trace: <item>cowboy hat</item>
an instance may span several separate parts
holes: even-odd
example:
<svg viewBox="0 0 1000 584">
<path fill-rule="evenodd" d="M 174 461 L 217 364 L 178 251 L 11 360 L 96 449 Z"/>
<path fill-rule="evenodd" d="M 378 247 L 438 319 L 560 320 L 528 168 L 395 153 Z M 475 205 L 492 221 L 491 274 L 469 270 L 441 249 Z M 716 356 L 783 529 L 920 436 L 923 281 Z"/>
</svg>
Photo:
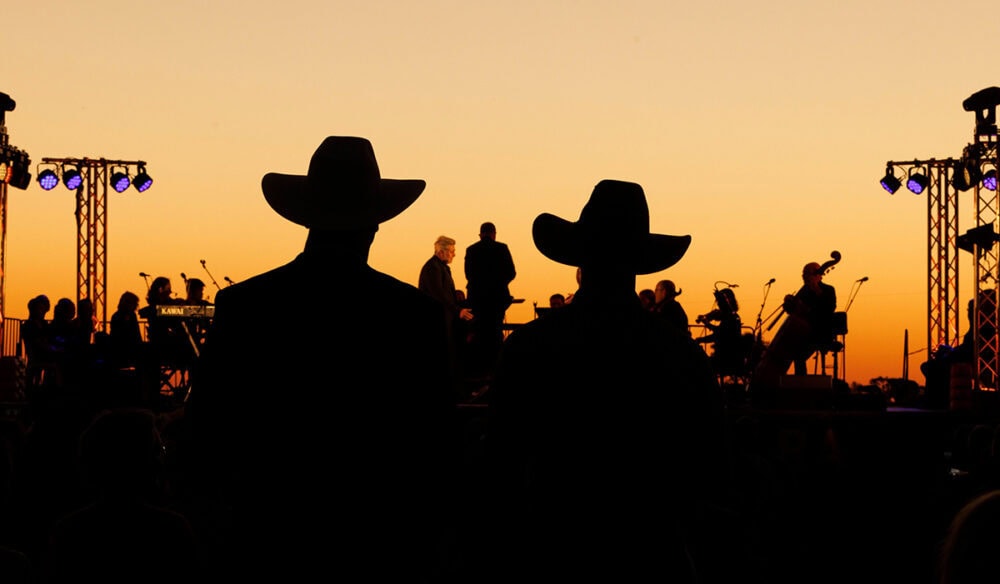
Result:
<svg viewBox="0 0 1000 584">
<path fill-rule="evenodd" d="M 677 236 L 649 233 L 649 212 L 643 189 L 639 184 L 614 180 L 602 180 L 595 187 L 578 220 L 571 222 L 548 213 L 540 214 L 534 221 L 532 229 L 533 240 L 539 251 L 556 262 L 572 266 L 585 267 L 593 265 L 618 266 L 634 274 L 650 274 L 670 267 L 682 258 L 691 243 L 691 235 Z"/>
<path fill-rule="evenodd" d="M 427 184 L 422 179 L 385 179 L 381 178 L 373 147 L 366 138 L 332 136 L 326 138 L 312 156 L 307 175 L 268 173 L 262 178 L 262 190 L 269 205 L 281 216 L 297 224 L 310 228 L 339 229 L 375 226 L 396 216 L 408 207 L 420 196 Z"/>
</svg>

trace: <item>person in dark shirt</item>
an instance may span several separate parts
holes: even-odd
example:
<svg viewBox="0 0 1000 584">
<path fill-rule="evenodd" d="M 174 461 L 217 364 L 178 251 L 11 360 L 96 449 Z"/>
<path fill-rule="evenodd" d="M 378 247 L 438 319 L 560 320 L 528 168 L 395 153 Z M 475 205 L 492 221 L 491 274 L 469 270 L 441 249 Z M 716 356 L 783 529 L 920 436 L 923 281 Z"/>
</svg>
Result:
<svg viewBox="0 0 1000 584">
<path fill-rule="evenodd" d="M 488 542 L 489 564 L 507 572 L 497 581 L 516 581 L 527 572 L 537 581 L 694 581 L 687 550 L 707 550 L 693 533 L 702 511 L 721 495 L 726 479 L 723 400 L 706 355 L 693 339 L 642 307 L 635 292 L 636 274 L 652 274 L 672 266 L 686 253 L 691 237 L 649 233 L 649 210 L 640 184 L 605 179 L 598 183 L 576 223 L 543 212 L 533 221 L 533 241 L 542 254 L 558 263 L 582 267 L 581 283 L 572 303 L 523 325 L 506 338 L 490 393 L 485 445 L 492 491 L 488 532 L 499 536 Z M 700 557 L 696 561 L 706 568 L 712 561 Z"/>
<path fill-rule="evenodd" d="M 796 375 L 807 375 L 807 361 L 815 352 L 827 349 L 835 340 L 833 329 L 833 319 L 837 304 L 836 291 L 834 287 L 822 281 L 824 274 L 821 264 L 811 261 L 803 267 L 802 275 L 803 285 L 790 300 L 785 299 L 790 309 L 788 314 L 799 317 L 806 323 L 808 332 L 803 341 L 803 345 L 793 361 L 793 370 Z"/>
<path fill-rule="evenodd" d="M 380 224 L 400 214 L 418 199 L 426 185 L 422 179 L 382 179 L 371 142 L 361 137 L 335 136 L 325 138 L 312 156 L 307 175 L 267 173 L 261 181 L 265 201 L 282 217 L 309 230 L 302 253 L 289 262 L 220 290 L 215 297 L 215 312 L 184 414 L 190 438 L 185 441 L 195 508 L 210 510 L 195 517 L 201 532 L 210 534 L 213 573 L 208 580 L 231 581 L 262 578 L 277 581 L 308 581 L 321 572 L 328 579 L 382 582 L 444 582 L 450 538 L 456 468 L 462 452 L 451 373 L 444 358 L 448 341 L 443 307 L 415 287 L 372 268 L 367 259 Z M 261 307 L 315 305 L 336 307 L 301 317 L 277 319 L 261 332 Z"/>
<path fill-rule="evenodd" d="M 461 358 L 465 353 L 465 338 L 464 331 L 474 318 L 474 313 L 470 308 L 459 303 L 450 265 L 455 257 L 456 249 L 456 241 L 448 236 L 440 235 L 434 243 L 434 253 L 422 266 L 418 280 L 418 289 L 423 292 L 443 306 L 449 335 L 449 362 L 457 377 L 464 375 L 466 364 Z"/>
<path fill-rule="evenodd" d="M 472 323 L 473 334 L 470 349 L 471 366 L 475 372 L 486 377 L 491 376 L 503 339 L 503 326 L 507 310 L 513 299 L 508 286 L 517 275 L 509 246 L 496 240 L 497 232 L 493 222 L 485 222 L 480 226 L 479 241 L 467 247 L 464 262 L 464 266 L 469 304 L 475 317 Z"/>
</svg>

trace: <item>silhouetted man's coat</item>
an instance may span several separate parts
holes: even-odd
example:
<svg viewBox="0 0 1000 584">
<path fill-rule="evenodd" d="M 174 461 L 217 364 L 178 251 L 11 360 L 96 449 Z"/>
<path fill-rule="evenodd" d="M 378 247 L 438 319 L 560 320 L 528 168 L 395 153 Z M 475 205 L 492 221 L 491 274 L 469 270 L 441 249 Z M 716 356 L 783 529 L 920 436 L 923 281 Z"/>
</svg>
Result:
<svg viewBox="0 0 1000 584">
<path fill-rule="evenodd" d="M 304 251 L 290 263 L 218 291 L 216 309 L 185 415 L 193 433 L 194 483 L 217 521 L 219 577 L 234 581 L 249 578 L 282 581 L 329 580 L 419 582 L 438 578 L 449 516 L 446 506 L 460 445 L 455 416 L 453 380 L 447 359 L 447 337 L 443 307 L 412 286 L 367 266 L 368 253 L 379 224 L 398 214 L 417 198 L 426 185 L 420 180 L 381 179 L 371 144 L 361 137 L 328 137 L 314 154 L 307 176 L 268 173 L 261 183 L 269 204 L 284 217 L 310 229 Z"/>
<path fill-rule="evenodd" d="M 456 446 L 447 443 L 453 397 L 445 357 L 447 348 L 442 307 L 413 287 L 366 266 L 333 260 L 325 254 L 305 252 L 291 263 L 218 292 L 215 317 L 204 356 L 204 367 L 192 392 L 189 414 L 212 438 L 211 447 L 219 449 L 214 463 L 225 473 L 223 485 L 234 490 L 234 535 L 241 561 L 252 561 L 257 552 L 267 560 L 304 553 L 308 562 L 361 562 L 373 547 L 398 558 L 367 558 L 379 562 L 429 560 L 425 528 L 441 518 L 438 498 L 447 490 L 443 453 Z M 317 290 L 319 283 L 331 277 L 341 283 Z M 328 547 L 336 540 L 337 561 Z M 415 558 L 404 552 L 423 552 Z"/>
<path fill-rule="evenodd" d="M 503 341 L 503 326 L 506 311 L 512 302 L 509 285 L 516 275 L 515 268 L 508 245 L 487 237 L 467 247 L 464 262 L 464 269 L 467 282 L 468 302 L 474 316 L 472 327 L 473 333 L 472 346 L 473 370 L 481 374 L 491 373 L 498 352 Z"/>
<path fill-rule="evenodd" d="M 720 491 L 725 477 L 723 403 L 706 355 L 684 331 L 669 327 L 661 317 L 643 308 L 635 292 L 635 274 L 655 273 L 672 265 L 686 252 L 691 237 L 650 234 L 648 210 L 641 185 L 619 181 L 600 181 L 576 223 L 547 214 L 538 215 L 532 227 L 536 247 L 551 260 L 581 268 L 581 286 L 571 303 L 512 332 L 505 342 L 489 394 L 489 418 L 486 443 L 494 489 L 494 523 L 491 564 L 502 568 L 511 582 L 527 570 L 535 580 L 628 582 L 641 581 L 692 582 L 689 551 L 698 538 L 691 531 L 698 516 Z"/>
</svg>

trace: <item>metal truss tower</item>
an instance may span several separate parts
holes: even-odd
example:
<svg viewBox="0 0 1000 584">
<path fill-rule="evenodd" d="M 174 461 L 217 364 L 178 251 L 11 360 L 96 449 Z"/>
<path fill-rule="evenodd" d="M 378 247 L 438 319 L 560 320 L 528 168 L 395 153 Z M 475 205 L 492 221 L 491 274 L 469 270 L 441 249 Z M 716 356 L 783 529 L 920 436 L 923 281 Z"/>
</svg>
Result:
<svg viewBox="0 0 1000 584">
<path fill-rule="evenodd" d="M 973 241 L 976 250 L 975 279 L 976 286 L 975 305 L 975 318 L 976 388 L 995 391 L 998 387 L 1000 349 L 997 331 L 1000 331 L 998 294 L 1000 287 L 1000 274 L 995 235 L 993 240 L 983 245 Z M 988 227 L 986 233 L 996 233 L 1000 210 L 999 191 L 983 188 L 981 180 L 976 180 L 973 187 L 975 191 L 977 228 Z M 981 174 L 993 170 L 995 174 L 1000 166 L 998 155 L 996 125 L 990 134 L 979 134 L 978 125 L 975 140 L 968 148 L 970 160 L 974 158 Z"/>
<path fill-rule="evenodd" d="M 134 161 L 80 158 L 42 158 L 42 164 L 58 165 L 60 169 L 67 167 L 76 168 L 80 173 L 82 181 L 76 192 L 77 252 L 77 302 L 83 298 L 91 299 L 99 328 L 106 329 L 108 322 L 106 289 L 107 281 L 107 193 L 110 180 L 109 169 L 134 166 L 145 167 L 145 161 Z"/>
<path fill-rule="evenodd" d="M 7 312 L 6 299 L 6 272 L 8 209 L 8 184 L 4 181 L 0 181 L 0 340 L 3 336 Z M 0 116 L 0 150 L 6 149 L 8 145 L 8 136 L 5 125 Z M 0 342 L 0 355 L 3 355 L 3 346 Z"/>
<path fill-rule="evenodd" d="M 957 246 L 959 202 L 956 190 L 949 179 L 949 172 L 955 164 L 955 159 L 929 160 L 890 161 L 886 164 L 890 168 L 903 168 L 907 177 L 920 173 L 929 179 L 926 189 L 928 210 L 927 221 L 928 234 L 927 257 L 928 290 L 927 301 L 928 312 L 927 345 L 929 352 L 943 345 L 954 346 L 960 341 L 959 334 L 960 317 L 958 289 L 959 271 L 958 250 Z"/>
<path fill-rule="evenodd" d="M 1000 329 L 1000 295 L 1000 261 L 996 244 L 1000 239 L 996 229 L 1000 216 L 1000 189 L 985 187 L 983 180 L 990 172 L 995 177 L 1000 170 L 1000 154 L 997 142 L 996 108 L 1000 103 L 1000 88 L 992 87 L 975 93 L 963 102 L 964 110 L 976 113 L 976 123 L 973 142 L 966 146 L 960 159 L 893 161 L 887 163 L 887 177 L 895 177 L 894 168 L 904 169 L 906 180 L 919 173 L 927 178 L 928 216 L 928 321 L 927 346 L 929 353 L 944 345 L 953 347 L 959 345 L 960 310 L 958 292 L 958 249 L 970 252 L 974 259 L 974 275 L 975 288 L 973 313 L 975 365 L 975 389 L 997 391 L 1000 377 L 1000 341 L 997 336 Z M 958 230 L 959 192 L 974 189 L 976 227 L 961 235 Z"/>
</svg>

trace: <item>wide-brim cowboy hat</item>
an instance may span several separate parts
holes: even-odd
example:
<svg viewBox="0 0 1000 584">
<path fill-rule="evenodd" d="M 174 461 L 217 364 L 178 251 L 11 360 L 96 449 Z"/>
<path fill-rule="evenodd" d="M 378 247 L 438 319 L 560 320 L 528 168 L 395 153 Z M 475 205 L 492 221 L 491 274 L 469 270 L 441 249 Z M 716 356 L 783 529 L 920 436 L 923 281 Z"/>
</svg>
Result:
<svg viewBox="0 0 1000 584">
<path fill-rule="evenodd" d="M 595 187 L 578 220 L 572 222 L 548 213 L 541 214 L 534 220 L 532 232 L 534 243 L 541 253 L 558 263 L 585 268 L 592 265 L 614 266 L 637 275 L 654 273 L 670 267 L 679 261 L 687 251 L 691 241 L 690 235 L 677 236 L 650 233 L 648 207 L 644 191 L 639 184 L 614 180 L 602 180 Z"/>
<path fill-rule="evenodd" d="M 279 214 L 290 221 L 308 228 L 335 229 L 348 229 L 375 226 L 394 217 L 410 206 L 422 193 L 426 185 L 423 179 L 385 179 L 381 177 L 373 148 L 369 140 L 358 137 L 331 136 L 326 138 L 312 156 L 307 175 L 268 173 L 262 178 L 262 190 L 269 205 Z"/>
</svg>

